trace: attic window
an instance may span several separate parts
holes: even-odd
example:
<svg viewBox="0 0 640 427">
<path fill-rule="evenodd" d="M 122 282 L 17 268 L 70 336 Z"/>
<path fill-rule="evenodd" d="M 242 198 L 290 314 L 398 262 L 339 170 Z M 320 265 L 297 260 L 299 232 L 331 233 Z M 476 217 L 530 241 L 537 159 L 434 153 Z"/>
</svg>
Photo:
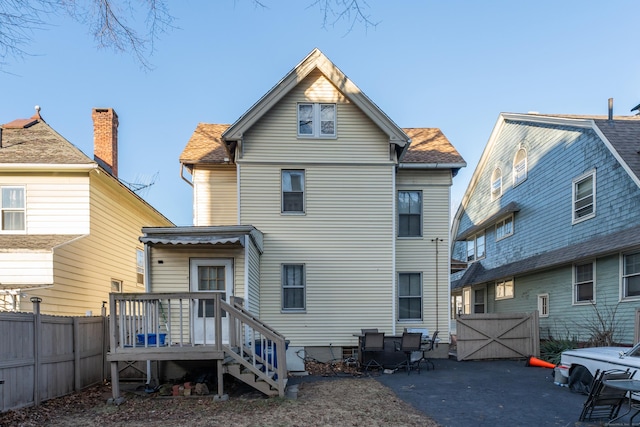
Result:
<svg viewBox="0 0 640 427">
<path fill-rule="evenodd" d="M 300 103 L 298 106 L 298 136 L 315 138 L 326 137 L 336 137 L 336 104 L 312 103 Z"/>
</svg>

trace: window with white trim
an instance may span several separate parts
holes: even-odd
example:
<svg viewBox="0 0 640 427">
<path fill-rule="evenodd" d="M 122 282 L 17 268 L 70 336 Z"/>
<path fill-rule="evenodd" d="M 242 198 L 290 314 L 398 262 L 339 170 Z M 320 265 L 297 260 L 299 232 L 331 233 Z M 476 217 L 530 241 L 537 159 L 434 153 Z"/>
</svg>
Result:
<svg viewBox="0 0 640 427">
<path fill-rule="evenodd" d="M 484 258 L 486 254 L 485 249 L 485 233 L 480 233 L 472 237 L 467 240 L 467 261 L 472 262 Z"/>
<path fill-rule="evenodd" d="M 422 320 L 422 273 L 398 273 L 398 320 Z"/>
<path fill-rule="evenodd" d="M 25 221 L 25 187 L 21 186 L 7 186 L 5 187 L 1 187 L 2 198 L 1 203 L 1 209 L 2 231 L 22 231 L 26 230 Z"/>
<path fill-rule="evenodd" d="M 111 279 L 111 292 L 114 293 L 119 293 L 123 292 L 122 284 L 123 284 L 122 280 L 115 279 Z"/>
<path fill-rule="evenodd" d="M 336 104 L 316 103 L 298 103 L 298 136 L 305 137 L 336 137 Z"/>
<path fill-rule="evenodd" d="M 500 168 L 496 168 L 492 173 L 491 184 L 491 201 L 495 200 L 501 197 L 502 193 L 502 172 Z"/>
<path fill-rule="evenodd" d="M 144 260 L 144 252 L 142 249 L 136 248 L 136 268 L 137 278 L 136 283 L 140 285 L 144 284 L 144 273 L 145 269 Z"/>
<path fill-rule="evenodd" d="M 538 294 L 537 299 L 538 303 L 538 307 L 539 317 L 549 317 L 549 295 L 550 294 L 547 293 L 543 294 Z"/>
<path fill-rule="evenodd" d="M 497 281 L 496 285 L 495 300 L 514 298 L 514 286 L 513 279 L 504 279 L 506 280 Z"/>
<path fill-rule="evenodd" d="M 591 218 L 595 216 L 595 170 L 573 180 L 573 189 L 572 193 L 573 205 L 573 223 Z"/>
<path fill-rule="evenodd" d="M 306 288 L 305 283 L 305 268 L 304 264 L 282 264 L 282 311 L 303 311 L 306 307 L 306 299 L 305 292 Z"/>
<path fill-rule="evenodd" d="M 485 305 L 486 295 L 485 288 L 483 287 L 483 288 L 474 290 L 474 299 L 473 301 L 474 309 L 473 314 L 485 313 Z"/>
<path fill-rule="evenodd" d="M 573 304 L 579 304 L 590 303 L 595 300 L 594 271 L 594 263 L 591 262 L 574 265 L 573 284 L 574 291 L 573 292 Z"/>
<path fill-rule="evenodd" d="M 528 172 L 527 167 L 527 153 L 524 148 L 520 148 L 517 152 L 514 158 L 513 167 L 513 185 L 516 186 L 525 180 L 526 180 Z"/>
<path fill-rule="evenodd" d="M 631 298 L 640 297 L 640 252 L 624 254 L 623 259 L 623 298 Z"/>
<path fill-rule="evenodd" d="M 504 238 L 508 237 L 512 235 L 514 230 L 513 223 L 514 222 L 513 215 L 511 215 L 496 223 L 496 240 L 500 240 Z"/>
<path fill-rule="evenodd" d="M 304 213 L 304 204 L 305 170 L 282 170 L 281 175 L 282 199 L 282 204 L 281 208 L 283 213 Z"/>
<path fill-rule="evenodd" d="M 422 234 L 422 191 L 398 191 L 398 237 L 420 237 Z"/>
</svg>

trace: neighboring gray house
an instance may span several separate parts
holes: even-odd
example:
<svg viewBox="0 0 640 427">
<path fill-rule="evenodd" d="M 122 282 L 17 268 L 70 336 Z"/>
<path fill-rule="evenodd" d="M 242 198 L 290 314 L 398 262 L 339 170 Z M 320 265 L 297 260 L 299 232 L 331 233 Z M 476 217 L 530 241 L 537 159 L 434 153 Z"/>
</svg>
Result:
<svg viewBox="0 0 640 427">
<path fill-rule="evenodd" d="M 456 214 L 452 226 L 452 258 L 468 261 L 468 267 L 452 276 L 452 313 L 495 313 L 540 311 L 540 337 L 589 339 L 596 322 L 615 329 L 614 341 L 629 344 L 634 341 L 640 297 L 640 116 L 613 117 L 611 107 L 608 116 L 577 116 L 504 113 L 500 115 Z"/>
</svg>

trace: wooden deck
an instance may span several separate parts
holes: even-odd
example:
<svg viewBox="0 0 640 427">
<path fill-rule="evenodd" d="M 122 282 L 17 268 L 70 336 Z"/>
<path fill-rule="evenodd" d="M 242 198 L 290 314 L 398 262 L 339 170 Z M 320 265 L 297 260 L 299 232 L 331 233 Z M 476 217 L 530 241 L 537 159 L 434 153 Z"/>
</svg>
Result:
<svg viewBox="0 0 640 427">
<path fill-rule="evenodd" d="M 221 399 L 224 394 L 223 374 L 227 373 L 250 385 L 269 396 L 284 396 L 287 380 L 285 337 L 242 308 L 242 299 L 234 298 L 229 304 L 223 300 L 223 293 L 217 292 L 183 293 L 114 293 L 110 295 L 110 349 L 106 360 L 111 363 L 112 387 L 114 400 L 120 397 L 118 362 L 126 361 L 215 360 L 217 367 L 217 394 Z"/>
</svg>

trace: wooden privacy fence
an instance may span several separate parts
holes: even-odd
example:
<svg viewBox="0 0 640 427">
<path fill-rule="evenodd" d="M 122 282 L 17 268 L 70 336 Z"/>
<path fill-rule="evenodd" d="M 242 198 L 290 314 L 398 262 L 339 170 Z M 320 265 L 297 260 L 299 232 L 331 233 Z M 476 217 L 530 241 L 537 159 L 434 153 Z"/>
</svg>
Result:
<svg viewBox="0 0 640 427">
<path fill-rule="evenodd" d="M 458 361 L 467 360 L 502 359 L 523 358 L 533 356 L 539 357 L 540 350 L 539 345 L 540 341 L 539 334 L 538 311 L 531 313 L 468 314 L 459 316 L 457 320 L 457 357 Z"/>
<path fill-rule="evenodd" d="M 34 313 L 16 313 L 6 312 L 0 313 L 0 412 L 28 406 L 39 405 L 42 401 L 68 394 L 100 382 L 105 378 L 106 335 L 107 322 L 106 317 L 69 317 L 40 315 L 40 299 L 34 297 Z"/>
</svg>

